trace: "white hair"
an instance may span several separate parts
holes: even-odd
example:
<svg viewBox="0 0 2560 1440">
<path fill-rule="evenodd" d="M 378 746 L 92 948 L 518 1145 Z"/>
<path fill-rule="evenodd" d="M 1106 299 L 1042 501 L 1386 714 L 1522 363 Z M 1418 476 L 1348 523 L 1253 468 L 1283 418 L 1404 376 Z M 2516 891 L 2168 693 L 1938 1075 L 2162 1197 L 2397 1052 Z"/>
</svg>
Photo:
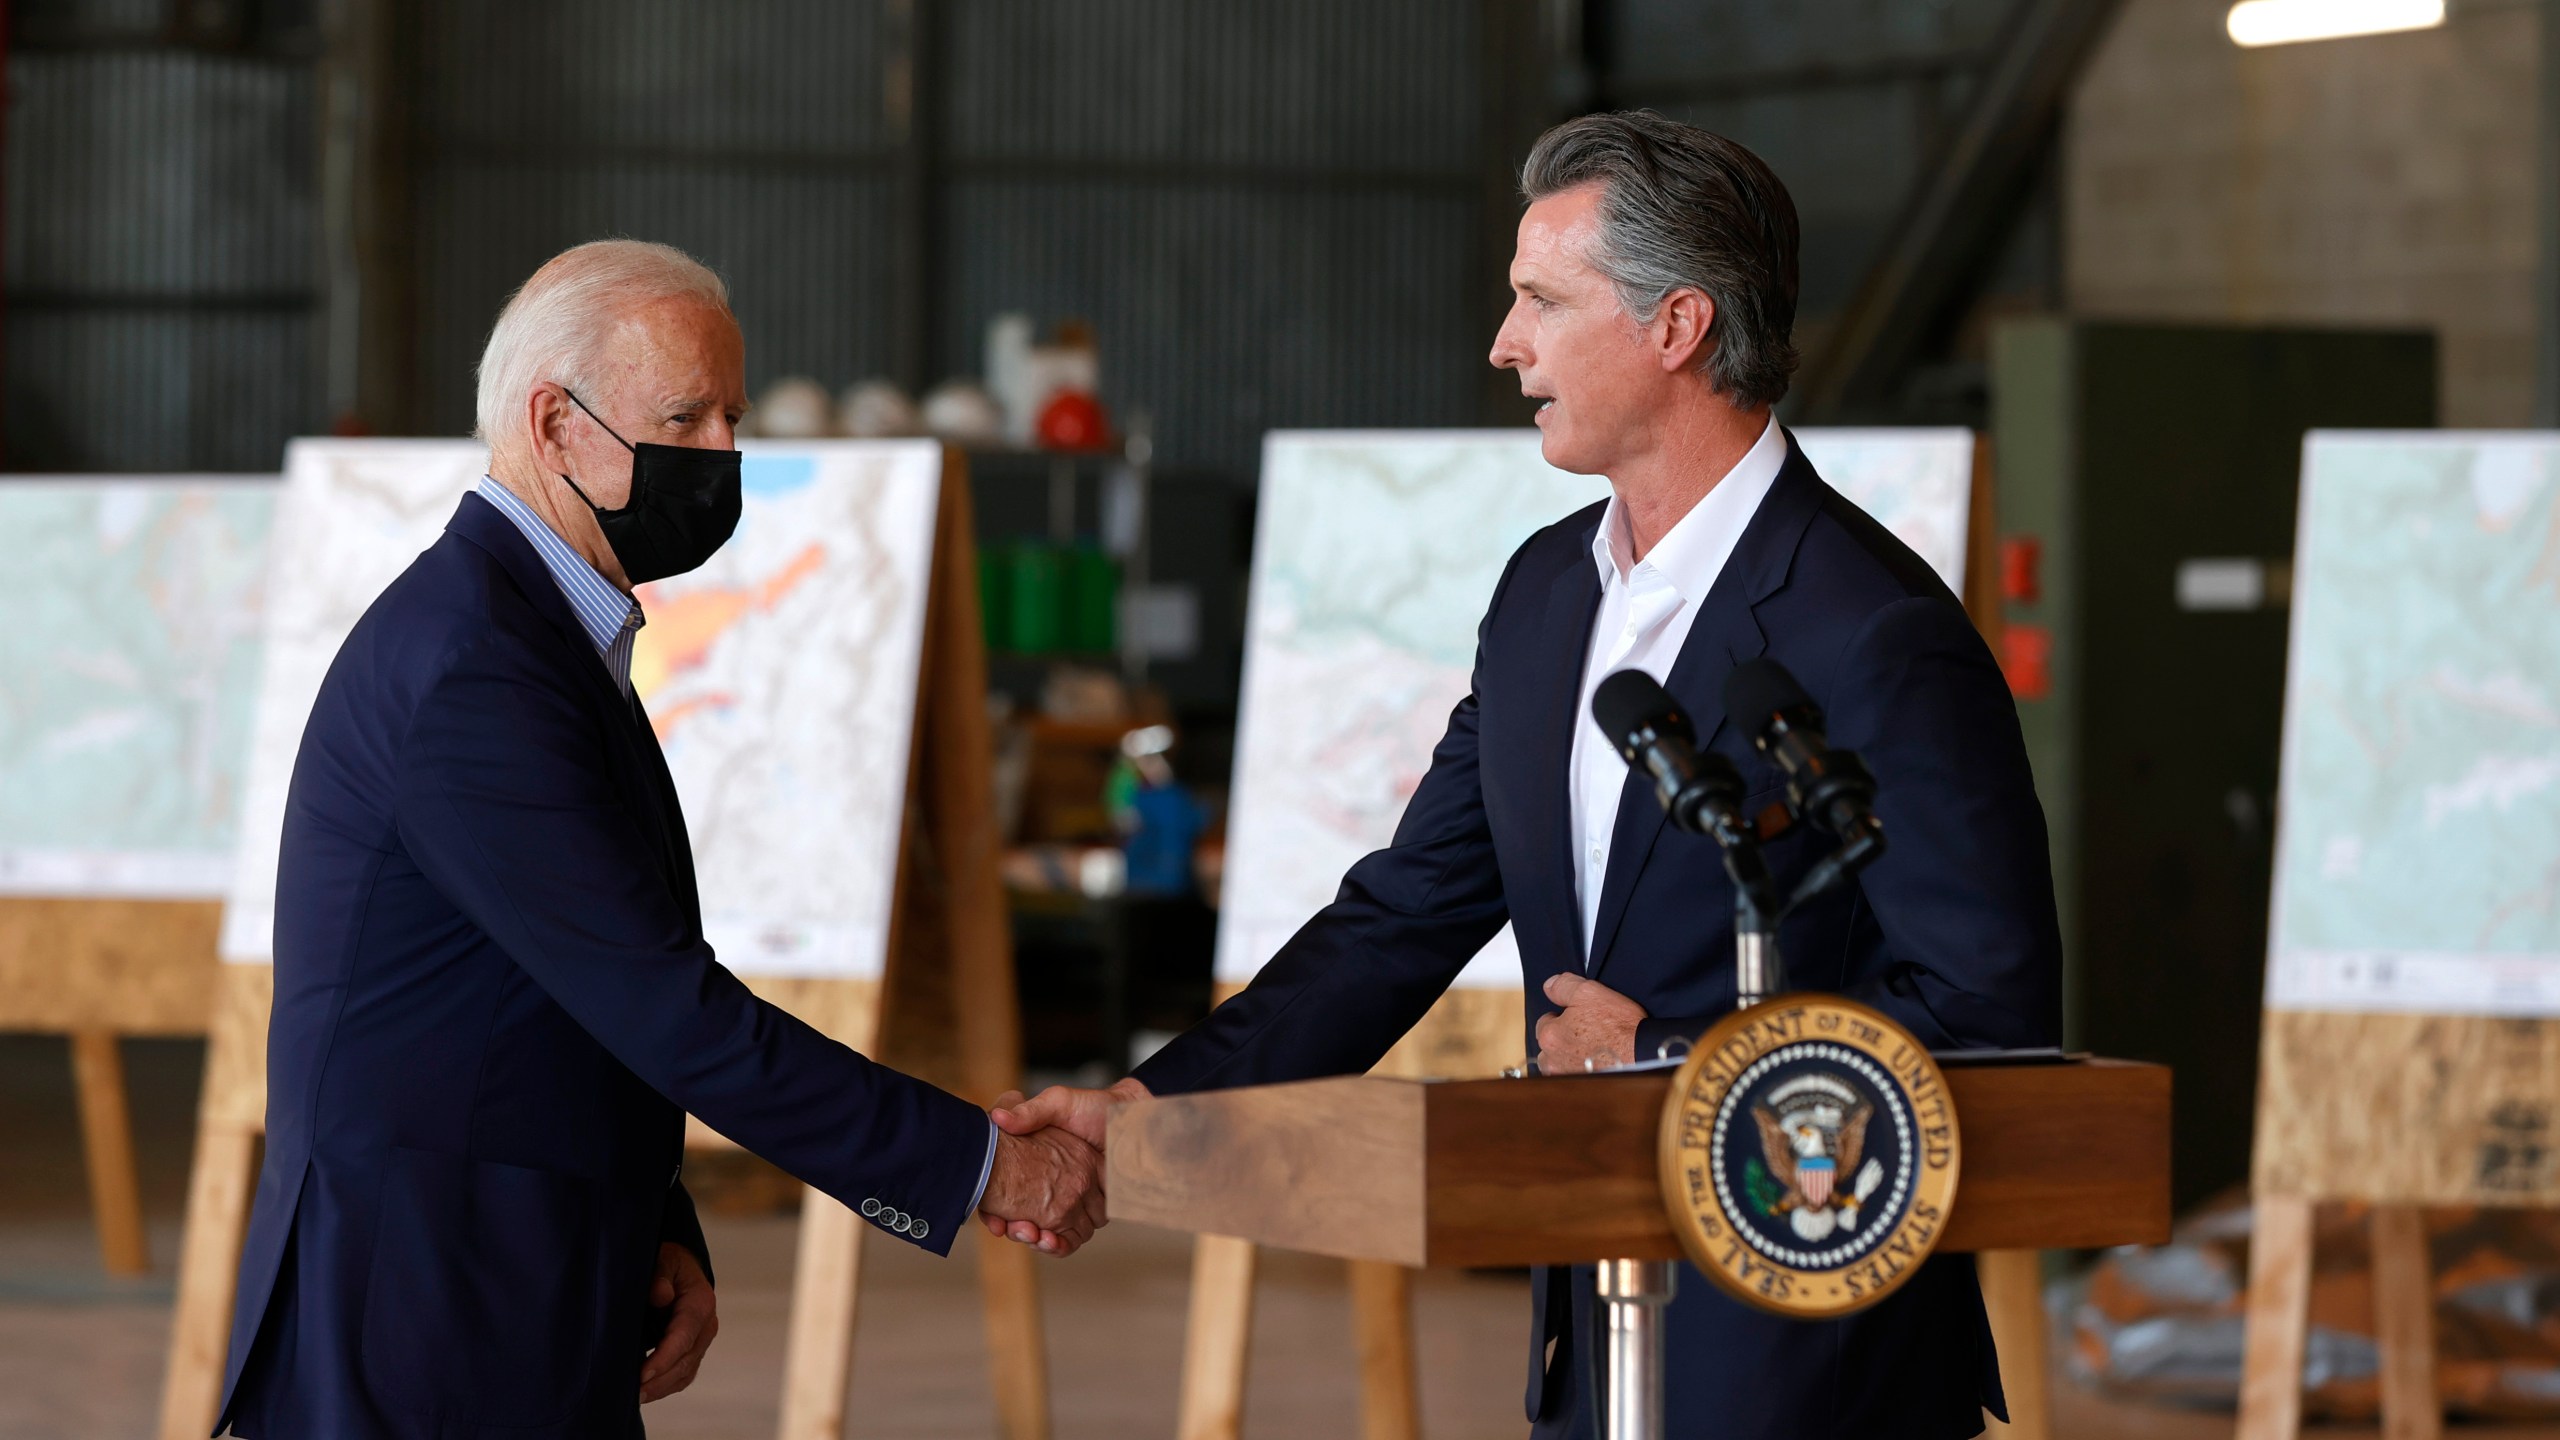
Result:
<svg viewBox="0 0 2560 1440">
<path fill-rule="evenodd" d="M 492 444 L 521 433 L 525 425 L 524 398 L 535 384 L 562 383 L 592 405 L 603 403 L 587 393 L 596 349 L 633 307 L 669 297 L 694 297 L 730 314 L 727 289 L 717 274 L 685 252 L 667 245 L 628 239 L 607 239 L 575 246 L 546 261 L 507 301 L 493 327 L 477 369 L 477 438 Z"/>
</svg>

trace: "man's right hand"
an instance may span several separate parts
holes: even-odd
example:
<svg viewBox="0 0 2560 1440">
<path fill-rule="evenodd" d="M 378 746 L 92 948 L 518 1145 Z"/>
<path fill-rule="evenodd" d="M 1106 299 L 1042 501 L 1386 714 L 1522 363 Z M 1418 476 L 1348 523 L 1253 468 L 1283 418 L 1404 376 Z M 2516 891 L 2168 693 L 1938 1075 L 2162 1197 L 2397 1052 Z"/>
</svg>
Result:
<svg viewBox="0 0 2560 1440">
<path fill-rule="evenodd" d="M 1105 1091 L 1055 1086 L 1026 1102 L 1020 1092 L 1008 1092 L 999 1098 L 989 1115 L 1005 1138 L 1068 1134 L 1093 1150 L 1098 1166 L 1110 1114 L 1131 1101 L 1151 1098 L 1151 1092 L 1135 1078 L 1125 1078 Z M 981 1205 L 981 1216 L 991 1232 L 1055 1253 L 1052 1241 L 1059 1238 L 1037 1224 L 999 1214 L 991 1205 Z M 1094 1224 L 1108 1223 L 1099 1173 L 1093 1193 Z"/>
<path fill-rule="evenodd" d="M 1101 1152 L 1066 1128 L 1046 1129 L 1023 1135 L 1000 1127 L 993 1166 L 979 1209 L 991 1229 L 1027 1240 L 1045 1253 L 1063 1256 L 1080 1247 L 1104 1221 Z"/>
</svg>

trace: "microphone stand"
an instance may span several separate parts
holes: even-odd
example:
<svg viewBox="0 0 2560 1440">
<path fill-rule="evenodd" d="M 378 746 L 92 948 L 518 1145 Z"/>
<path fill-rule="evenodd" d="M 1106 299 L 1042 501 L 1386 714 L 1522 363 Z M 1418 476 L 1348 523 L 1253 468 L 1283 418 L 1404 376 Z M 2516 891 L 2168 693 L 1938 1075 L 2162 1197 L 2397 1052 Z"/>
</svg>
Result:
<svg viewBox="0 0 2560 1440">
<path fill-rule="evenodd" d="M 1598 1434 L 1606 1440 L 1659 1440 L 1663 1433 L 1663 1312 L 1677 1290 L 1675 1262 L 1612 1259 L 1597 1265 L 1596 1290 L 1606 1319 L 1600 1383 L 1588 1384 Z M 1735 889 L 1737 1009 L 1748 1009 L 1787 989 L 1777 927 L 1793 909 L 1847 879 L 1883 852 L 1883 834 L 1870 817 L 1852 825 L 1843 843 L 1783 894 L 1761 855 L 1758 836 L 1747 821 L 1733 817 L 1710 826 Z"/>
<path fill-rule="evenodd" d="M 1838 885 L 1883 853 L 1882 831 L 1870 820 L 1854 826 L 1838 848 L 1815 865 L 1783 898 L 1760 853 L 1757 836 L 1745 825 L 1718 825 L 1711 831 L 1722 851 L 1724 867 L 1735 888 L 1737 1009 L 1747 1009 L 1787 989 L 1784 961 L 1778 946 L 1778 926 L 1795 908 Z"/>
</svg>

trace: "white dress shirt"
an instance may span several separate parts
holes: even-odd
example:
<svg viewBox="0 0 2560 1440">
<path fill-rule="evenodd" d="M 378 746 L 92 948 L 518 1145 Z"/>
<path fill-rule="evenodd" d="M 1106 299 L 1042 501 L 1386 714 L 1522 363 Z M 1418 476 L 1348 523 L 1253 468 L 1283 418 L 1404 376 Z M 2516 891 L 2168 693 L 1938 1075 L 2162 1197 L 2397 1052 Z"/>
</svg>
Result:
<svg viewBox="0 0 2560 1440">
<path fill-rule="evenodd" d="M 1607 503 L 1591 548 L 1604 590 L 1588 645 L 1577 708 L 1569 777 L 1573 803 L 1569 810 L 1587 970 L 1613 835 L 1628 768 L 1590 714 L 1591 697 L 1602 679 L 1620 669 L 1639 668 L 1661 681 L 1668 678 L 1704 599 L 1784 464 L 1788 443 L 1773 417 L 1752 449 L 1637 562 L 1629 563 L 1634 548 L 1624 507 L 1614 492 Z"/>
</svg>

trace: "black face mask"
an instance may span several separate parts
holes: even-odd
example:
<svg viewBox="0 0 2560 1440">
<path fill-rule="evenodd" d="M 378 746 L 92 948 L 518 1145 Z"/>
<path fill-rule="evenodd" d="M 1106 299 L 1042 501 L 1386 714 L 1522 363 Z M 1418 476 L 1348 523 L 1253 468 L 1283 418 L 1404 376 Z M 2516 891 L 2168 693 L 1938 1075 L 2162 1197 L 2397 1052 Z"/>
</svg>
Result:
<svg viewBox="0 0 2560 1440">
<path fill-rule="evenodd" d="M 624 507 L 609 511 L 595 504 L 570 476 L 560 476 L 592 509 L 603 535 L 632 586 L 686 572 L 700 566 L 727 541 L 740 519 L 742 500 L 741 454 L 735 451 L 627 442 L 564 386 L 564 393 L 633 455 L 630 492 Z"/>
</svg>

